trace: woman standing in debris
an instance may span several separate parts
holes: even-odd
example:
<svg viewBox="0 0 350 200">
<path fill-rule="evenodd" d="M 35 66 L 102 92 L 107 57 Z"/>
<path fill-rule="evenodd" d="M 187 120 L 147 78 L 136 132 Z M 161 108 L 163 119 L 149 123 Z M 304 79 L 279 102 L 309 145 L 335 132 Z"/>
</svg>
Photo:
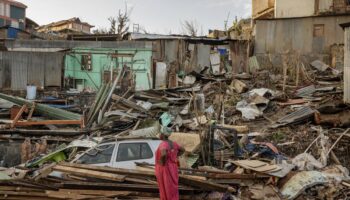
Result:
<svg viewBox="0 0 350 200">
<path fill-rule="evenodd" d="M 178 156 L 182 155 L 185 150 L 175 142 L 173 142 L 168 139 L 171 134 L 171 130 L 167 127 L 163 127 L 161 131 L 160 139 L 164 141 L 159 145 L 159 146 L 156 152 L 156 162 L 155 172 L 159 188 L 160 196 L 160 200 L 178 200 L 179 198 L 178 184 L 179 180 L 178 169 Z"/>
</svg>

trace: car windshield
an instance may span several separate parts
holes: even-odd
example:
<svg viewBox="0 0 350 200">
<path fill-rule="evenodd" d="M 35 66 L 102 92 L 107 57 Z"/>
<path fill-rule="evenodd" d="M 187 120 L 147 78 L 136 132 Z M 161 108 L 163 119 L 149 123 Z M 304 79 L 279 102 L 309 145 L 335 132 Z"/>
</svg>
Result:
<svg viewBox="0 0 350 200">
<path fill-rule="evenodd" d="M 82 164 L 95 164 L 110 163 L 111 159 L 114 149 L 115 145 L 113 144 L 110 144 L 106 145 L 102 145 L 90 150 L 83 155 L 83 156 L 78 159 L 78 162 Z"/>
</svg>

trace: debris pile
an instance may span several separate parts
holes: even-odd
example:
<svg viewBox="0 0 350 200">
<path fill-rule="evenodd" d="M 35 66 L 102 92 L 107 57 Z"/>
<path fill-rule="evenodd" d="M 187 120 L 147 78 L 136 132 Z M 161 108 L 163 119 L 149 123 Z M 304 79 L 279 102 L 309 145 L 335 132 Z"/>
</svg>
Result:
<svg viewBox="0 0 350 200">
<path fill-rule="evenodd" d="M 10 177 L 7 173 L 15 177 L 14 179 L 0 182 L 0 195 L 12 199 L 21 199 L 30 197 L 40 199 L 113 199 L 117 198 L 128 199 L 153 199 L 159 196 L 158 189 L 154 169 L 146 167 L 142 167 L 138 170 L 123 169 L 76 164 L 66 163 L 54 164 L 45 165 L 41 168 L 37 170 L 6 170 L 0 174 L 10 179 Z M 200 199 L 207 198 L 203 195 L 203 191 L 212 192 L 212 191 L 223 192 L 234 192 L 235 188 L 213 182 L 207 181 L 208 177 L 213 177 L 216 175 L 226 173 L 220 171 L 190 170 L 182 170 L 179 179 L 180 184 L 179 190 L 183 199 Z"/>
<path fill-rule="evenodd" d="M 349 175 L 350 160 L 348 156 L 350 134 L 348 129 L 350 120 L 349 107 L 342 103 L 342 94 L 341 73 L 318 60 L 310 64 L 285 58 L 283 72 L 263 69 L 252 74 L 225 75 L 193 72 L 183 77 L 178 77 L 178 87 L 135 92 L 132 88 L 119 87 L 120 82 L 118 76 L 112 84 L 103 85 L 96 95 L 95 101 L 81 116 L 76 114 L 50 111 L 39 113 L 53 118 L 60 113 L 59 120 L 65 120 L 67 126 L 79 121 L 81 129 L 67 133 L 71 139 L 78 135 L 90 141 L 96 138 L 103 138 L 94 145 L 106 140 L 115 141 L 157 137 L 162 125 L 169 127 L 174 131 L 170 139 L 185 147 L 186 153 L 180 160 L 180 190 L 184 199 L 197 194 L 206 199 L 233 199 L 237 197 L 243 199 L 280 199 L 314 198 L 345 199 L 350 192 Z M 62 148 L 30 161 L 26 168 L 16 167 L 26 172 L 20 178 L 2 182 L 0 189 L 8 188 L 4 194 L 18 196 L 32 192 L 52 199 L 71 194 L 78 195 L 70 199 L 91 198 L 138 197 L 142 199 L 156 197 L 157 191 L 151 163 L 137 163 L 137 170 L 126 170 L 78 164 L 73 159 L 78 152 L 76 148 Z M 29 108 L 34 106 L 28 102 L 17 102 L 17 98 L 1 95 L 0 97 Z M 64 172 L 67 176 L 53 178 L 47 171 Z M 55 135 L 64 136 L 64 130 L 56 129 L 57 134 L 45 133 L 50 137 Z M 31 123 L 16 119 L 11 124 Z M 49 164 L 54 161 L 65 161 L 70 163 Z M 23 191 L 14 192 L 16 187 L 24 187 Z M 57 160 L 52 159 L 61 153 L 65 154 Z"/>
</svg>

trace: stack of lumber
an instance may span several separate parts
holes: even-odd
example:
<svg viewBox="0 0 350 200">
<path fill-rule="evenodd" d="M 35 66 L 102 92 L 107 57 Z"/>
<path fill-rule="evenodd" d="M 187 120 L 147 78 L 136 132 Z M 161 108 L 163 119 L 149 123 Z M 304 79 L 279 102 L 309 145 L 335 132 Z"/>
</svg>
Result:
<svg viewBox="0 0 350 200">
<path fill-rule="evenodd" d="M 0 181 L 0 199 L 24 199 L 28 200 L 33 199 L 54 199 L 117 199 L 155 199 L 159 198 L 158 188 L 155 175 L 153 170 L 142 169 L 134 170 L 122 169 L 87 165 L 67 163 L 60 163 L 47 165 L 34 171 L 27 171 L 26 177 L 19 179 L 13 179 Z M 180 174 L 180 184 L 179 188 L 181 199 L 201 199 L 205 197 L 202 196 L 206 192 L 216 191 L 221 192 L 232 192 L 235 190 L 229 186 L 208 181 L 205 176 L 194 175 L 190 176 Z"/>
</svg>

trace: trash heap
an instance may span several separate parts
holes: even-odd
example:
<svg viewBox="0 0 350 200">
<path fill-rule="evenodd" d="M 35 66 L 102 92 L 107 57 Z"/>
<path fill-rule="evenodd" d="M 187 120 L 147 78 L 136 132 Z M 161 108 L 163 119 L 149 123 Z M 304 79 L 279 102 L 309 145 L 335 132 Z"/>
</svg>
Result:
<svg viewBox="0 0 350 200">
<path fill-rule="evenodd" d="M 75 133 L 88 140 L 95 138 L 110 140 L 141 138 L 153 138 L 158 136 L 161 126 L 171 127 L 174 132 L 170 139 L 185 147 L 186 153 L 180 159 L 181 168 L 180 173 L 187 178 L 180 177 L 182 199 L 192 198 L 195 193 L 204 199 L 347 199 L 350 193 L 350 182 L 348 169 L 350 165 L 349 153 L 350 123 L 349 106 L 342 103 L 342 72 L 332 68 L 317 60 L 311 63 L 290 61 L 286 60 L 282 71 L 273 69 L 261 70 L 251 74 L 225 75 L 211 75 L 193 72 L 179 79 L 179 87 L 144 91 L 135 91 L 119 87 L 118 79 L 113 83 L 103 86 L 96 95 L 95 101 L 83 115 L 83 129 Z M 1 194 L 16 196 L 40 190 L 39 194 L 53 199 L 58 198 L 59 194 L 71 199 L 90 198 L 138 197 L 142 199 L 149 197 L 155 197 L 157 192 L 152 167 L 144 163 L 139 165 L 140 169 L 132 171 L 67 163 L 51 164 L 52 160 L 48 159 L 32 168 L 15 168 L 27 171 L 18 179 L 2 182 L 0 189 L 9 188 Z M 51 171 L 59 171 L 69 176 L 62 179 L 53 178 L 44 172 L 48 165 Z M 109 173 L 104 177 L 99 176 L 100 172 Z M 140 178 L 141 174 L 147 175 L 147 179 Z M 18 187 L 24 187 L 22 191 L 14 190 Z M 109 192 L 97 192 L 93 188 L 100 190 Z M 91 178 L 99 180 L 96 184 Z M 69 162 L 70 155 L 64 161 Z M 53 183 L 52 189 L 47 187 Z M 73 198 L 70 194 L 78 195 Z M 68 136 L 75 139 L 75 135 Z"/>
</svg>

